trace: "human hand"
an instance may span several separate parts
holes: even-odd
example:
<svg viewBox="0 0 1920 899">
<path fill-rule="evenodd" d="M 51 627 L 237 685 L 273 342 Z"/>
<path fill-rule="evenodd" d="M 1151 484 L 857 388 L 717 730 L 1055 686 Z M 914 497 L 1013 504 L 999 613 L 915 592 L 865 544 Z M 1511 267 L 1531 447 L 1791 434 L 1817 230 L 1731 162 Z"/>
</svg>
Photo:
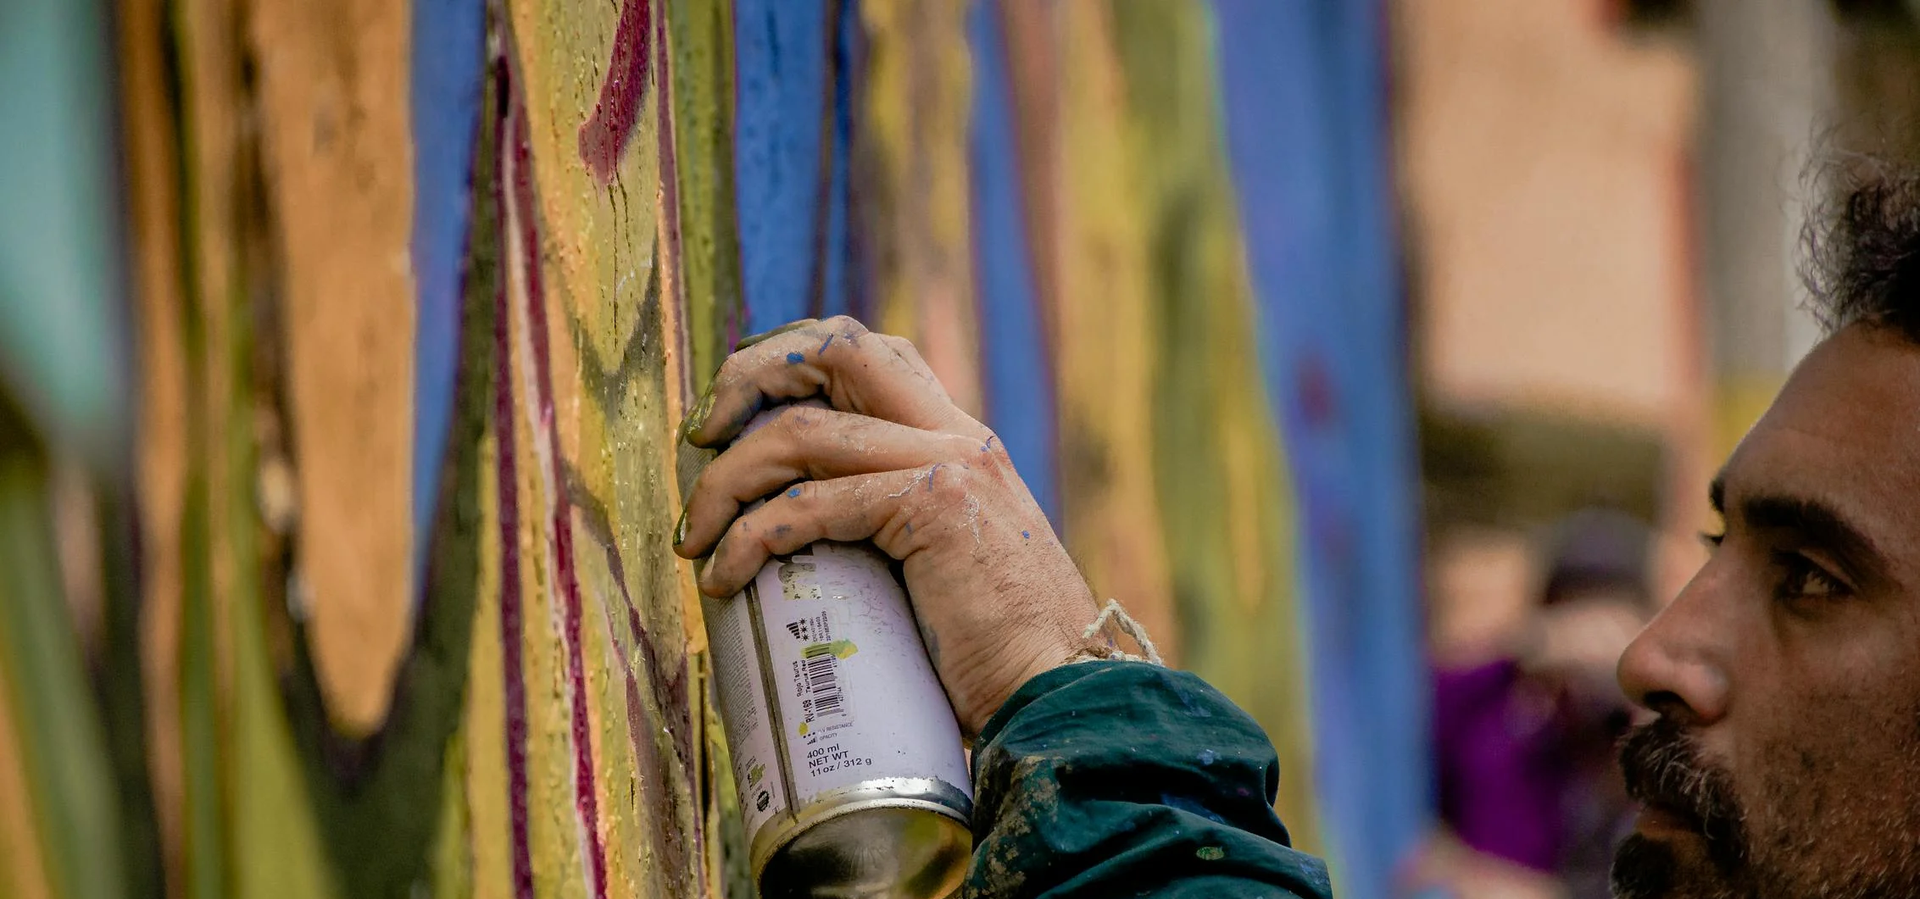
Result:
<svg viewBox="0 0 1920 899">
<path fill-rule="evenodd" d="M 992 431 L 957 408 L 910 341 L 877 333 L 844 316 L 823 321 L 805 320 L 742 342 L 683 424 L 682 435 L 695 447 L 726 447 L 697 478 L 676 531 L 675 551 L 686 559 L 711 554 L 698 579 L 701 592 L 720 598 L 739 592 L 772 556 L 789 554 L 817 540 L 869 541 L 900 562 L 924 642 L 965 734 L 975 735 L 1010 694 L 1030 678 L 1086 651 L 1101 652 L 1107 644 L 1082 636 L 1097 613 L 1093 595 Z M 763 409 L 812 397 L 824 398 L 832 409 L 788 406 L 747 436 L 738 437 L 746 423 Z M 750 512 L 741 509 L 792 484 Z"/>
</svg>

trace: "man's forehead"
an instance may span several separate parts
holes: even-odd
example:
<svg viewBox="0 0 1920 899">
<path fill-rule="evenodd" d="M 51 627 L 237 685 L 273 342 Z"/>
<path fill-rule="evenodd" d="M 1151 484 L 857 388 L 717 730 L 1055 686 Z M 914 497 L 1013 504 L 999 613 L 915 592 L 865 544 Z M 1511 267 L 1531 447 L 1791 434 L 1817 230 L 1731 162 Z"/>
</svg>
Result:
<svg viewBox="0 0 1920 899">
<path fill-rule="evenodd" d="M 1823 500 L 1870 528 L 1920 525 L 1920 348 L 1888 330 L 1853 324 L 1820 343 L 1796 369 L 1768 411 L 1741 442 L 1722 473 L 1729 504 L 1749 494 L 1791 495 Z M 1898 535 L 1902 542 L 1920 541 L 1920 533 Z"/>
</svg>

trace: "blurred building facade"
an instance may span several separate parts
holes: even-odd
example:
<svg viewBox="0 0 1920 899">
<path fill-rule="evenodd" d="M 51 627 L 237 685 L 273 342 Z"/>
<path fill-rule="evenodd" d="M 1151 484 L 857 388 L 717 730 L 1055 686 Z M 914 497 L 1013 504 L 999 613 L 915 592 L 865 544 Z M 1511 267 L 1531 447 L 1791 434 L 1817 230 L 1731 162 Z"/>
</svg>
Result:
<svg viewBox="0 0 1920 899">
<path fill-rule="evenodd" d="M 1674 596 L 1705 558 L 1694 534 L 1715 527 L 1704 496 L 1711 476 L 1822 332 L 1805 306 L 1804 243 L 1830 197 L 1832 176 L 1870 156 L 1909 166 L 1919 161 L 1920 3 L 1813 0 L 1404 0 L 1395 4 L 1397 142 L 1426 499 L 1428 636 L 1435 664 L 1437 777 L 1446 829 L 1475 851 L 1451 857 L 1448 879 L 1459 895 L 1605 896 L 1604 853 L 1582 851 L 1571 829 L 1566 854 L 1509 854 L 1456 798 L 1513 796 L 1552 785 L 1528 830 L 1544 833 L 1585 814 L 1589 849 L 1615 840 L 1623 795 L 1609 765 L 1568 761 L 1606 758 L 1613 727 L 1626 708 L 1609 672 L 1646 608 L 1597 595 L 1574 614 L 1548 608 L 1558 522 L 1581 509 L 1610 506 L 1654 526 L 1640 577 L 1655 604 Z M 1566 697 L 1573 682 L 1541 663 L 1541 648 L 1572 636 L 1592 664 L 1581 666 L 1586 726 L 1527 716 L 1543 695 Z M 1478 707 L 1459 702 L 1462 683 L 1476 683 Z M 1464 765 L 1473 752 L 1500 765 Z"/>
<path fill-rule="evenodd" d="M 1853 153 L 1914 159 L 1916 92 L 1914 3 L 1814 0 L 1643 0 L 1457 1 L 1396 4 L 1398 146 L 1408 247 L 1410 300 L 1425 429 L 1429 521 L 1529 528 L 1581 504 L 1613 504 L 1663 524 L 1670 544 L 1662 581 L 1670 590 L 1699 558 L 1681 536 L 1703 524 L 1705 482 L 1820 333 L 1804 307 L 1800 267 L 1803 229 L 1824 201 L 1824 172 Z"/>
</svg>

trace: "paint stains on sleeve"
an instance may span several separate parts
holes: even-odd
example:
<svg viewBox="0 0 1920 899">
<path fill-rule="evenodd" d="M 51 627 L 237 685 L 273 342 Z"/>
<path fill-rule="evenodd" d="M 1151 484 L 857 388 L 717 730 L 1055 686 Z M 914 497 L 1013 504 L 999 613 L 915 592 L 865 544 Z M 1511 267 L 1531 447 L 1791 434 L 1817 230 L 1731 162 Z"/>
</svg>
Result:
<svg viewBox="0 0 1920 899">
<path fill-rule="evenodd" d="M 643 102 L 651 57 L 650 32 L 651 0 L 623 0 L 606 74 L 594 111 L 579 132 L 579 155 L 601 185 L 608 185 L 615 179 L 620 159 L 634 131 Z"/>
</svg>

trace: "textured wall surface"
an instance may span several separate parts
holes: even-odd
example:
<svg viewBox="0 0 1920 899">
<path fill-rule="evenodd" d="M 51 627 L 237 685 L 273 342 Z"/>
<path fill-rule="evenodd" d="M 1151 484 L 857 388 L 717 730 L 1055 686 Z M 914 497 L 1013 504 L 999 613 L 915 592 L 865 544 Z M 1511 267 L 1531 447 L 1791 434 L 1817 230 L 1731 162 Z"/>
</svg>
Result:
<svg viewBox="0 0 1920 899">
<path fill-rule="evenodd" d="M 691 566 L 669 552 L 669 531 L 702 457 L 674 439 L 681 413 L 738 337 L 800 317 L 847 313 L 916 341 L 958 401 L 997 429 L 1098 593 L 1123 599 L 1172 659 L 1218 683 L 1271 731 L 1285 768 L 1280 807 L 1299 842 L 1357 868 L 1390 866 L 1424 802 L 1418 764 L 1377 752 L 1365 764 L 1400 766 L 1384 838 L 1322 832 L 1321 788 L 1367 799 L 1358 768 L 1314 748 L 1363 746 L 1369 727 L 1339 710 L 1385 698 L 1390 737 L 1419 745 L 1418 652 L 1396 641 L 1413 632 L 1410 472 L 1395 383 L 1401 329 L 1385 218 L 1384 94 L 1366 71 L 1381 60 L 1379 12 L 1264 17 L 1191 4 L 830 0 L 343 0 L 117 0 L 114 119 L 124 196 L 97 251 L 126 262 L 128 436 L 85 439 L 0 384 L 0 558 L 18 572 L 0 602 L 0 748 L 0 827 L 0 894 L 27 896 L 749 896 Z M 1314 32 L 1352 38 L 1305 49 L 1276 71 L 1221 63 Z M 1274 180 L 1255 160 L 1278 153 L 1331 181 Z M 1384 647 L 1356 640 L 1352 615 L 1382 616 Z M 1291 130 L 1271 117 L 1288 102 L 1317 113 Z M 0 317 L 5 336 L 32 334 L 33 320 Z"/>
</svg>

